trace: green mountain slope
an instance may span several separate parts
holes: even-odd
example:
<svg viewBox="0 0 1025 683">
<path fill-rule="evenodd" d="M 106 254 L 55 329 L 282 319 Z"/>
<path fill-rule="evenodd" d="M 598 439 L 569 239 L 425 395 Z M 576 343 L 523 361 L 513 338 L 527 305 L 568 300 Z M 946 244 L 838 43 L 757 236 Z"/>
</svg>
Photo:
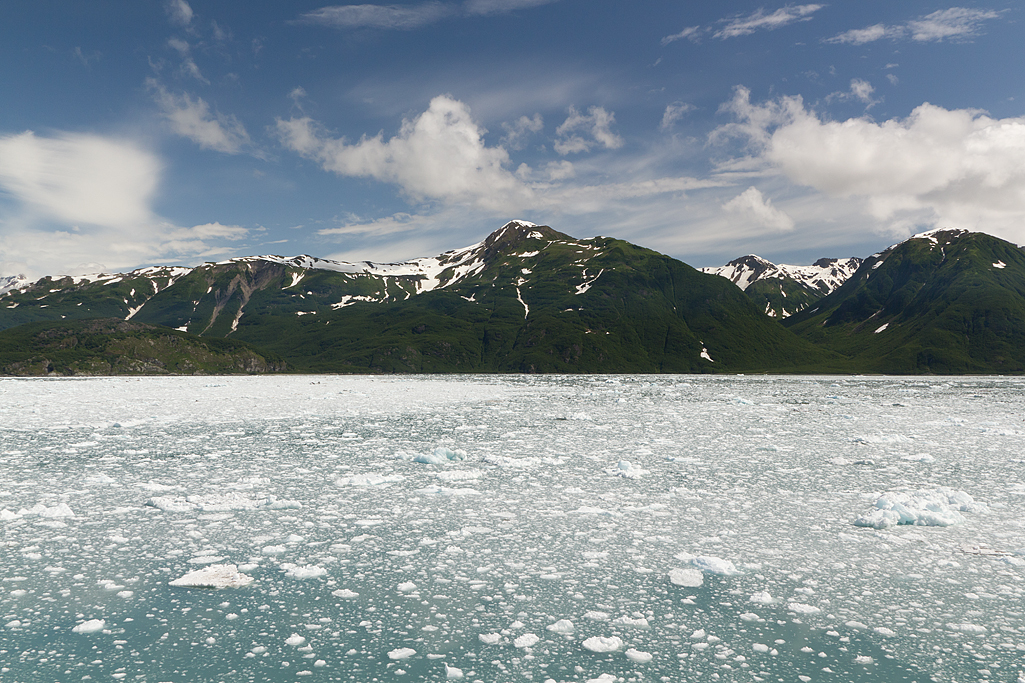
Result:
<svg viewBox="0 0 1025 683">
<path fill-rule="evenodd" d="M 847 282 L 816 305 L 783 321 L 789 329 L 811 342 L 847 356 L 856 370 L 889 373 L 1011 373 L 1025 371 L 1025 254 L 1013 244 L 985 234 L 954 230 L 939 230 L 917 236 L 869 258 Z"/>
<path fill-rule="evenodd" d="M 612 238 L 578 240 L 543 226 L 513 221 L 474 246 L 400 264 L 347 264 L 307 258 L 253 257 L 174 272 L 173 281 L 140 286 L 140 271 L 97 281 L 45 281 L 0 297 L 0 327 L 12 325 L 10 314 L 72 318 L 83 310 L 116 310 L 135 321 L 179 329 L 207 337 L 231 337 L 281 355 L 294 370 L 336 372 L 736 372 L 818 369 L 834 355 L 814 348 L 764 316 L 741 291 L 723 279 L 701 273 L 670 257 Z"/>
<path fill-rule="evenodd" d="M 45 375 L 206 374 L 263 373 L 285 370 L 285 364 L 277 356 L 256 350 L 241 341 L 202 338 L 179 331 L 124 320 L 99 318 L 88 320 L 32 323 L 0 331 L 0 375 L 34 376 Z"/>
</svg>

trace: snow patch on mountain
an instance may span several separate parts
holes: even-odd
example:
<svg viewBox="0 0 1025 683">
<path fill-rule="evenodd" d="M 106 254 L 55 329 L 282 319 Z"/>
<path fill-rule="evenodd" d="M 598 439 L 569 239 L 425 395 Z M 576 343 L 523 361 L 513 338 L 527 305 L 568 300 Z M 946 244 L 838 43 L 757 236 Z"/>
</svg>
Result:
<svg viewBox="0 0 1025 683">
<path fill-rule="evenodd" d="M 855 257 L 843 259 L 821 259 L 808 266 L 802 266 L 773 263 L 756 255 L 749 255 L 734 260 L 723 266 L 699 268 L 703 272 L 727 278 L 744 291 L 756 281 L 768 279 L 793 280 L 802 286 L 825 295 L 830 293 L 843 284 L 861 265 L 862 259 Z"/>
</svg>

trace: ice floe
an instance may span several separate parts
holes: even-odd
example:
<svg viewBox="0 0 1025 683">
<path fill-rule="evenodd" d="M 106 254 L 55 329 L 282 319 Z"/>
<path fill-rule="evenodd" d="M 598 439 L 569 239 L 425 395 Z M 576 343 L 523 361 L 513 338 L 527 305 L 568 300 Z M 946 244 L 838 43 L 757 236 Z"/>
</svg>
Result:
<svg viewBox="0 0 1025 683">
<path fill-rule="evenodd" d="M 859 517 L 853 522 L 857 526 L 885 529 L 900 525 L 933 526 L 943 527 L 965 523 L 965 518 L 960 512 L 978 512 L 986 510 L 985 504 L 976 502 L 967 492 L 941 487 L 934 490 L 920 490 L 914 493 L 894 492 L 884 494 L 875 501 L 875 510 Z"/>
<path fill-rule="evenodd" d="M 237 565 L 232 564 L 213 564 L 196 570 L 190 571 L 181 577 L 170 582 L 169 585 L 179 587 L 224 588 L 234 588 L 243 587 L 253 582 L 254 578 L 238 571 Z"/>
</svg>

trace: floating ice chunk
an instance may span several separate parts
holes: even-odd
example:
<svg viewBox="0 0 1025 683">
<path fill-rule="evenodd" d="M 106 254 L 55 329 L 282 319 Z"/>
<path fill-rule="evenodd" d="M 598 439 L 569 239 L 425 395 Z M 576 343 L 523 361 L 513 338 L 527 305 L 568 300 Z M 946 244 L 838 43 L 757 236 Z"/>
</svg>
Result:
<svg viewBox="0 0 1025 683">
<path fill-rule="evenodd" d="M 278 555 L 287 552 L 287 547 L 279 545 L 270 545 L 263 548 L 261 552 L 265 555 Z"/>
<path fill-rule="evenodd" d="M 316 668 L 322 668 L 327 666 L 327 662 L 325 660 L 319 659 L 314 662 L 313 666 Z"/>
<path fill-rule="evenodd" d="M 868 665 L 874 663 L 873 657 L 865 655 L 859 655 L 855 657 L 854 663 L 861 665 Z"/>
<path fill-rule="evenodd" d="M 19 620 L 13 620 L 5 624 L 5 628 L 10 629 L 14 629 L 22 627 L 22 622 Z"/>
<path fill-rule="evenodd" d="M 438 447 L 430 454 L 418 454 L 412 458 L 413 462 L 425 464 L 443 464 L 452 461 L 461 461 L 466 459 L 467 453 L 460 449 L 452 450 L 445 447 Z"/>
<path fill-rule="evenodd" d="M 975 501 L 969 494 L 946 487 L 941 487 L 934 490 L 921 490 L 914 493 L 891 492 L 883 494 L 875 503 L 876 510 L 857 518 L 854 523 L 857 526 L 885 529 L 898 525 L 937 526 L 950 526 L 963 523 L 965 519 L 960 513 L 966 511 L 984 511 L 986 506 Z"/>
<path fill-rule="evenodd" d="M 569 634 L 573 633 L 575 628 L 573 623 L 569 620 L 565 619 L 561 619 L 556 622 L 547 626 L 547 630 L 554 633 L 563 634 Z"/>
<path fill-rule="evenodd" d="M 454 488 L 442 486 L 428 486 L 428 487 L 417 489 L 416 493 L 432 495 L 457 496 L 466 496 L 481 495 L 479 490 L 468 488 Z"/>
<path fill-rule="evenodd" d="M 614 683 L 618 680 L 614 675 L 608 674 L 601 674 L 596 678 L 587 680 L 586 683 Z"/>
<path fill-rule="evenodd" d="M 599 611 L 587 611 L 583 616 L 583 618 L 596 621 L 609 621 L 610 616 L 607 612 Z"/>
<path fill-rule="evenodd" d="M 476 480 L 480 478 L 483 474 L 481 470 L 455 470 L 439 472 L 436 476 L 439 480 L 447 482 Z"/>
<path fill-rule="evenodd" d="M 514 639 L 513 643 L 516 648 L 527 648 L 531 647 L 540 641 L 540 637 L 532 633 L 526 633 Z"/>
<path fill-rule="evenodd" d="M 614 625 L 626 627 L 645 629 L 651 628 L 646 618 L 641 617 L 639 618 L 633 618 L 624 615 L 615 619 L 611 623 Z"/>
<path fill-rule="evenodd" d="M 625 653 L 626 657 L 632 662 L 640 664 L 646 664 L 650 662 L 653 657 L 650 653 L 637 650 L 633 648 L 628 648 Z"/>
<path fill-rule="evenodd" d="M 499 633 L 489 633 L 487 634 L 479 634 L 478 639 L 483 643 L 487 645 L 491 645 L 496 644 L 500 642 L 502 637 Z"/>
<path fill-rule="evenodd" d="M 618 512 L 606 510 L 601 508 L 590 506 L 582 506 L 577 509 L 572 511 L 571 514 L 591 514 L 612 517 L 621 517 L 624 515 Z"/>
<path fill-rule="evenodd" d="M 327 569 L 319 566 L 313 565 L 298 566 L 290 563 L 286 563 L 281 566 L 286 570 L 286 576 L 291 578 L 302 579 L 316 578 L 327 574 Z"/>
<path fill-rule="evenodd" d="M 906 461 L 931 463 L 935 461 L 935 458 L 931 455 L 927 453 L 922 453 L 918 454 L 914 454 L 902 456 L 901 459 Z"/>
<path fill-rule="evenodd" d="M 620 460 L 615 467 L 607 468 L 604 471 L 608 474 L 625 478 L 638 478 L 650 473 L 649 471 L 634 465 L 629 460 Z"/>
<path fill-rule="evenodd" d="M 820 608 L 803 603 L 791 602 L 787 604 L 787 609 L 792 612 L 799 614 L 813 614 L 821 612 Z"/>
<path fill-rule="evenodd" d="M 331 592 L 333 596 L 341 598 L 346 599 L 351 599 L 359 597 L 359 593 L 353 591 L 349 589 L 341 589 L 337 590 Z"/>
<path fill-rule="evenodd" d="M 405 582 L 398 584 L 397 589 L 399 592 L 406 593 L 412 592 L 417 589 L 417 585 L 413 582 Z"/>
<path fill-rule="evenodd" d="M 769 649 L 768 645 L 760 643 L 755 643 L 751 646 L 753 650 L 760 653 L 768 653 Z"/>
<path fill-rule="evenodd" d="M 335 480 L 335 484 L 339 486 L 383 487 L 391 486 L 391 484 L 403 481 L 406 477 L 396 474 L 391 475 L 369 474 L 360 474 L 347 477 L 341 477 Z"/>
<path fill-rule="evenodd" d="M 293 634 L 285 640 L 285 644 L 294 647 L 298 647 L 302 645 L 306 642 L 306 638 L 298 634 Z"/>
<path fill-rule="evenodd" d="M 106 625 L 105 620 L 101 619 L 92 619 L 81 623 L 72 628 L 72 632 L 82 634 L 87 634 L 97 632 L 103 630 Z"/>
<path fill-rule="evenodd" d="M 222 556 L 201 555 L 203 556 L 194 557 L 188 560 L 188 564 L 210 564 L 220 562 L 226 558 Z"/>
<path fill-rule="evenodd" d="M 775 602 L 774 598 L 766 591 L 760 591 L 750 595 L 749 602 L 760 604 L 771 604 Z"/>
<path fill-rule="evenodd" d="M 619 637 L 615 636 L 608 637 L 594 636 L 583 641 L 582 646 L 589 651 L 597 653 L 606 653 L 618 651 L 622 648 L 623 642 Z"/>
<path fill-rule="evenodd" d="M 946 625 L 949 630 L 964 633 L 979 634 L 987 632 L 987 628 L 983 626 L 969 623 L 947 623 Z"/>
<path fill-rule="evenodd" d="M 185 497 L 157 496 L 151 498 L 146 501 L 145 505 L 157 508 L 166 512 L 189 512 L 193 511 L 208 512 L 224 512 L 240 510 L 273 509 L 298 509 L 302 507 L 300 501 L 280 500 L 273 495 L 255 499 L 250 498 L 237 492 L 230 492 L 221 494 L 190 495 Z"/>
<path fill-rule="evenodd" d="M 108 475 L 101 473 L 99 474 L 87 476 L 84 481 L 91 484 L 111 484 L 116 483 L 116 480 Z"/>
<path fill-rule="evenodd" d="M 387 653 L 388 658 L 394 660 L 401 660 L 409 658 L 416 654 L 416 650 L 406 647 L 408 648 L 398 648 Z"/>
<path fill-rule="evenodd" d="M 674 585 L 685 587 L 700 587 L 703 583 L 703 576 L 702 571 L 695 569 L 674 568 L 669 573 L 670 582 Z"/>
<path fill-rule="evenodd" d="M 886 627 L 874 627 L 873 631 L 881 635 L 889 637 L 893 637 L 897 635 L 896 632 Z"/>
<path fill-rule="evenodd" d="M 26 517 L 37 516 L 43 518 L 69 518 L 76 515 L 67 504 L 62 502 L 54 506 L 49 507 L 41 503 L 39 503 L 30 508 L 22 508 L 16 514 L 17 517 Z"/>
<path fill-rule="evenodd" d="M 741 573 L 735 566 L 732 561 L 727 560 L 713 556 L 698 556 L 690 560 L 691 564 L 705 573 L 721 575 L 737 575 Z"/>
<path fill-rule="evenodd" d="M 462 670 L 458 668 L 450 666 L 446 663 L 445 666 L 445 673 L 447 679 L 460 679 L 464 677 L 464 674 Z"/>
<path fill-rule="evenodd" d="M 183 587 L 232 588 L 246 586 L 254 581 L 253 577 L 240 573 L 234 564 L 213 564 L 196 570 L 192 571 L 173 581 L 169 582 L 170 586 Z"/>
</svg>

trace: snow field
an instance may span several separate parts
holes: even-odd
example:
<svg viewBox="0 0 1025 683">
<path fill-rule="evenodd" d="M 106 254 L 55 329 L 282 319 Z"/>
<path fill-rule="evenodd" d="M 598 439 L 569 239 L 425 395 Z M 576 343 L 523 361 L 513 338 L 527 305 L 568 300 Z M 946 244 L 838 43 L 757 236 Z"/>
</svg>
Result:
<svg viewBox="0 0 1025 683">
<path fill-rule="evenodd" d="M 1020 383 L 1016 380 L 919 380 L 808 378 L 519 378 L 291 378 L 176 379 L 0 382 L 3 440 L 0 454 L 1 610 L 9 675 L 78 680 L 138 671 L 155 680 L 287 680 L 308 676 L 336 680 L 549 680 L 742 680 L 829 676 L 855 680 L 1014 679 L 1025 644 L 1020 614 L 1025 540 L 1020 523 Z M 942 503 L 964 519 L 952 526 L 858 527 L 853 522 L 884 498 L 909 510 Z M 168 584 L 220 566 L 252 580 L 244 585 Z M 610 463 L 645 472 L 640 477 L 609 476 Z M 74 628 L 98 621 L 103 625 L 87 634 Z M 40 515 L 65 505 L 71 515 Z"/>
</svg>

